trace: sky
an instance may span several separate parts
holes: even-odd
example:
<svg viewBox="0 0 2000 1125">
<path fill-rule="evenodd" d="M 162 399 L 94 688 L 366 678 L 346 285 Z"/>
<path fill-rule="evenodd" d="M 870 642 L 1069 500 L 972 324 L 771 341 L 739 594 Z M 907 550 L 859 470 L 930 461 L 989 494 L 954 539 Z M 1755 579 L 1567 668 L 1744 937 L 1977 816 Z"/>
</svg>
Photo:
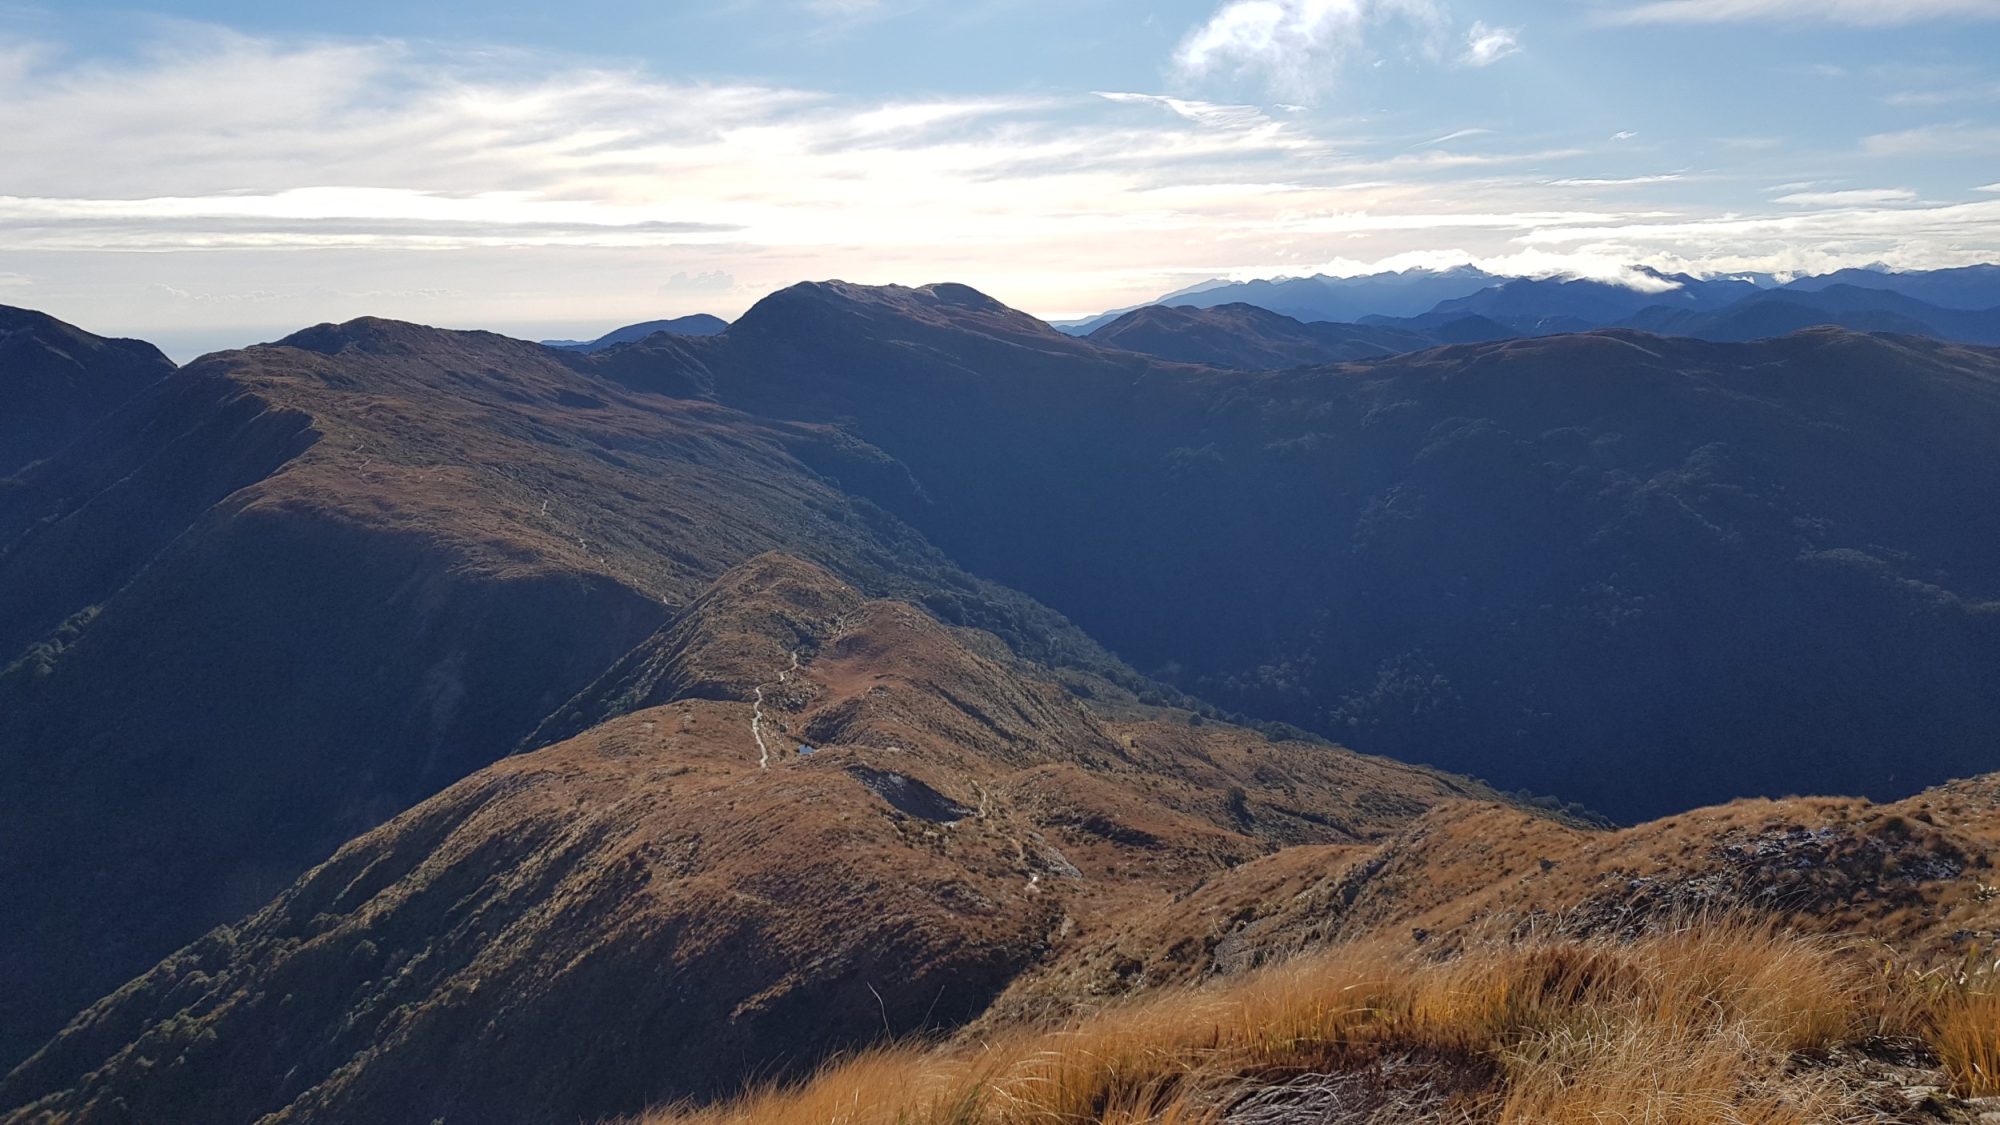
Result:
<svg viewBox="0 0 2000 1125">
<path fill-rule="evenodd" d="M 190 0 L 153 4 L 0 2 L 0 303 L 40 308 L 96 332 L 151 338 L 179 358 L 365 314 L 540 337 L 592 336 L 627 322 L 703 311 L 733 317 L 769 291 L 800 280 L 967 284 L 1050 319 L 1134 304 L 1202 280 L 1477 263 L 1500 272 L 1618 277 L 1635 266 L 1704 272 L 1809 271 L 1880 262 L 1910 269 L 2000 260 L 2000 0 L 782 0 L 517 2 Z"/>
</svg>

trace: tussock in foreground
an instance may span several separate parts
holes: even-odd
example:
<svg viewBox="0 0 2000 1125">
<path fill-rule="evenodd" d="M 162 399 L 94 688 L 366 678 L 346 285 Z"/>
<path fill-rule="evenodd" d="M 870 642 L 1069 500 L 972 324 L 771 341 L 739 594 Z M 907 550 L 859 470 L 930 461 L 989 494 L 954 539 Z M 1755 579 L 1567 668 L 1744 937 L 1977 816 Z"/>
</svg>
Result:
<svg viewBox="0 0 2000 1125">
<path fill-rule="evenodd" d="M 1827 1122 L 1976 1120 L 1991 1107 L 1965 1100 L 2000 1094 L 2000 993 L 1991 961 L 1915 971 L 1861 947 L 1793 937 L 1744 924 L 1691 923 L 1632 942 L 1534 940 L 1483 945 L 1441 961 L 1379 943 L 1336 948 L 1217 986 L 1178 990 L 1103 1010 L 1060 1028 L 1007 1031 L 970 1044 L 892 1047 L 837 1062 L 801 1084 L 752 1092 L 723 1105 L 658 1110 L 642 1125 L 1138 1125 L 1281 1125 L 1294 1122 L 1719 1123 L 1810 1125 Z"/>
</svg>

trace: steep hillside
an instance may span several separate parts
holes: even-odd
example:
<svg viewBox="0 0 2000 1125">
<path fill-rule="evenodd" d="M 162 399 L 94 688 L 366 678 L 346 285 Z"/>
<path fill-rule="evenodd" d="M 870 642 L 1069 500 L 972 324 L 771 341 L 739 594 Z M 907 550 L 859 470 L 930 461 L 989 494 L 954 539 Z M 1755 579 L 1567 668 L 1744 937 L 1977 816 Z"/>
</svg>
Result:
<svg viewBox="0 0 2000 1125">
<path fill-rule="evenodd" d="M 2000 842 L 2000 774 L 1946 786 L 1890 807 L 1839 799 L 1739 802 L 1617 832 L 1580 830 L 1474 802 L 1442 806 L 1381 845 L 1293 847 L 1229 871 L 1063 950 L 1022 976 L 982 1019 L 948 1039 L 910 1042 L 840 1060 L 805 1083 L 763 1086 L 714 1104 L 662 1106 L 646 1125 L 1007 1125 L 1027 1121 L 1410 1125 L 1636 1121 L 1778 1125 L 1984 1123 L 2000 1111 L 2000 970 L 1989 953 L 2000 928 L 1993 855 Z"/>
<path fill-rule="evenodd" d="M 1171 711 L 1089 700 L 1016 659 L 990 636 L 949 628 L 907 603 L 870 599 L 818 568 L 774 554 L 732 570 L 585 698 L 610 718 L 562 744 L 498 762 L 354 842 L 241 924 L 216 930 L 93 1007 L 0 1086 L 11 1120 L 539 1122 L 635 1111 L 658 1099 L 729 1092 L 751 1077 L 797 1072 L 845 1046 L 964 1023 L 1022 972 L 1183 889 L 1285 843 L 1367 842 L 1395 832 L 1440 802 L 1491 795 L 1457 780 L 1315 744 L 1280 749 L 1250 732 Z"/>
<path fill-rule="evenodd" d="M 203 931 L 253 908 L 344 841 L 505 753 L 729 567 L 771 548 L 789 548 L 875 590 L 931 599 L 1051 659 L 1111 662 L 1053 613 L 959 573 L 904 526 L 842 493 L 822 472 L 864 470 L 884 458 L 825 428 L 757 421 L 715 404 L 637 395 L 589 373 L 589 362 L 500 337 L 366 321 L 307 330 L 276 345 L 212 356 L 160 382 L 0 496 L 0 913 L 34 922 L 0 931 L 0 1058 L 17 1059 L 78 1008 Z"/>
<path fill-rule="evenodd" d="M 1103 346 L 1135 351 L 1174 361 L 1253 370 L 1273 369 L 1372 358 L 1418 350 L 1444 342 L 1422 334 L 1389 328 L 1300 321 L 1247 304 L 1232 304 L 1206 308 L 1154 306 L 1138 310 L 1088 334 L 1087 339 Z"/>
<path fill-rule="evenodd" d="M 1171 905 L 1132 916 L 1126 930 L 1074 947 L 1044 970 L 1021 981 L 994 1011 L 993 1022 L 1095 1002 L 1105 996 L 1233 974 L 1329 945 L 1387 938 L 1442 950 L 1498 936 L 1627 937 L 1697 917 L 1761 917 L 1796 931 L 1869 941 L 1917 964 L 1954 962 L 2000 941 L 2000 774 L 1949 784 L 1886 806 L 1844 797 L 1738 801 L 1616 831 L 1580 828 L 1473 801 L 1440 806 L 1391 839 L 1372 846 L 1295 847 L 1231 870 Z"/>
<path fill-rule="evenodd" d="M 1252 374 L 1167 366 L 1063 337 L 962 289 L 878 290 L 831 284 L 782 291 L 703 347 L 642 362 L 661 372 L 694 363 L 718 399 L 760 414 L 832 423 L 893 458 L 916 484 L 873 494 L 962 564 L 1050 603 L 1134 663 L 1233 709 L 1303 725 L 1357 746 L 1566 796 L 1628 821 L 1738 796 L 1816 789 L 1887 796 L 1992 767 L 2000 740 L 2000 575 L 1989 545 L 2000 540 L 2000 358 L 1990 351 L 1821 331 L 1743 346 L 1606 333 L 1445 349 L 1344 367 Z"/>
<path fill-rule="evenodd" d="M 174 370 L 174 364 L 149 343 L 98 337 L 37 312 L 0 305 L 0 401 L 6 405 L 0 412 L 0 496 L 5 496 L 5 478 L 30 463 L 57 453 L 89 426 Z"/>
</svg>

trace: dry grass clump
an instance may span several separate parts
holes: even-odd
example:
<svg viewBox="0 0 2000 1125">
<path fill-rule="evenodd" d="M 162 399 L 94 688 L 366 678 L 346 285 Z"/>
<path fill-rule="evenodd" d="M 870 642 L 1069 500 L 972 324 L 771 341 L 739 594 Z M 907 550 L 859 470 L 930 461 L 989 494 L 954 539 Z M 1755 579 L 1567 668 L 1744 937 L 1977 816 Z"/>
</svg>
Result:
<svg viewBox="0 0 2000 1125">
<path fill-rule="evenodd" d="M 1938 1006 L 1933 1041 L 1941 1059 L 1962 1094 L 1969 1097 L 2000 1096 L 2000 983 L 1989 977 L 1983 984 L 1956 991 Z"/>
<path fill-rule="evenodd" d="M 1799 1060 L 1875 1034 L 1913 1014 L 1891 1010 L 1906 990 L 1866 959 L 1830 944 L 1733 923 L 1685 927 L 1629 943 L 1546 940 L 1479 946 L 1442 962 L 1376 943 L 1342 947 L 1216 986 L 1178 990 L 1106 1009 L 1058 1029 L 1019 1029 L 970 1046 L 889 1049 L 845 1059 L 797 1085 L 760 1091 L 721 1105 L 659 1111 L 647 1125 L 1203 1125 L 1264 1119 L 1237 1111 L 1249 1096 L 1282 1083 L 1351 1082 L 1351 1105 L 1412 1105 L 1401 1060 L 1424 1059 L 1430 1075 L 1456 1076 L 1430 1090 L 1421 1112 L 1353 1120 L 1464 1120 L 1507 1123 L 1726 1122 L 1744 1125 L 1806 1125 L 1862 1117 L 1839 1082 Z M 1995 992 L 1968 988 L 1924 1018 L 1938 1050 L 1971 1092 L 1994 1077 Z"/>
<path fill-rule="evenodd" d="M 1939 967 L 1923 972 L 1888 970 L 1901 978 L 1902 1021 L 1931 1043 L 1958 1094 L 1967 1097 L 2000 1097 L 2000 961 L 1973 949 L 1959 965 Z"/>
</svg>

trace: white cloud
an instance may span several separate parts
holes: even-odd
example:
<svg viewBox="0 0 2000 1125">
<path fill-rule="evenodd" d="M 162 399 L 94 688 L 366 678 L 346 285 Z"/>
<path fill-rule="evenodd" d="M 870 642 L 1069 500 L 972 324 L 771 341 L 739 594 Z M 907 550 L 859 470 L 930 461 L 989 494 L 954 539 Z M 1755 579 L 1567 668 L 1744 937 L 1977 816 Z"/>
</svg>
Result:
<svg viewBox="0 0 2000 1125">
<path fill-rule="evenodd" d="M 32 279 L 26 275 L 10 272 L 0 272 L 0 288 L 17 287 L 22 287 L 32 284 Z"/>
<path fill-rule="evenodd" d="M 1905 157 L 1931 155 L 1989 155 L 2000 149 L 2000 127 L 1980 124 L 1957 123 L 1925 126 L 1892 133 L 1878 134 L 1867 137 L 1863 144 L 1864 151 L 1871 156 Z"/>
<path fill-rule="evenodd" d="M 1466 47 L 1459 61 L 1464 65 L 1478 67 L 1487 66 L 1522 50 L 1518 29 L 1491 27 L 1482 22 L 1475 22 L 1467 34 Z"/>
<path fill-rule="evenodd" d="M 1277 132 L 1282 127 L 1256 106 L 1226 104 L 1145 93 L 1106 91 L 1097 91 L 1094 96 L 1115 103 L 1154 106 L 1163 108 L 1184 119 L 1201 125 L 1227 129 L 1256 129 Z"/>
<path fill-rule="evenodd" d="M 2000 4 L 1990 0 L 1653 0 L 1612 12 L 1606 18 L 1614 22 L 1637 24 L 1656 23 L 1709 23 L 1763 20 L 1824 20 L 1859 26 L 1888 26 L 1947 19 L 1976 20 L 2000 19 Z"/>
<path fill-rule="evenodd" d="M 1905 189 L 1858 189 L 1820 192 L 1812 191 L 1799 191 L 1777 197 L 1775 202 L 1789 205 L 1835 207 L 1880 205 L 1913 202 L 1918 198 L 1915 192 Z"/>
<path fill-rule="evenodd" d="M 1635 131 L 1625 130 L 1613 134 L 1610 139 L 1615 142 L 1625 142 L 1635 139 L 1638 135 Z"/>
<path fill-rule="evenodd" d="M 1577 278 L 1611 282 L 1649 293 L 1669 292 L 1683 287 L 1678 283 L 1651 274 L 1629 259 L 1610 258 L 1597 253 L 1569 253 L 1530 249 L 1501 254 L 1478 254 L 1455 248 L 1444 250 L 1410 252 L 1372 261 L 1338 259 L 1318 265 L 1312 272 L 1345 277 L 1418 269 L 1444 270 L 1469 265 L 1502 276 L 1550 278 L 1554 277 Z M 1687 272 L 1676 268 L 1669 272 Z"/>
<path fill-rule="evenodd" d="M 1531 247 L 1575 246 L 1579 252 L 1610 253 L 1631 261 L 1681 260 L 1699 262 L 1702 269 L 1726 272 L 1752 270 L 1779 273 L 1795 270 L 1822 270 L 1879 260 L 1898 267 L 1925 268 L 1993 261 L 2000 243 L 2000 199 L 1978 202 L 1874 209 L 1836 208 L 1772 215 L 1694 216 L 1599 226 L 1577 225 L 1539 229 L 1516 240 Z"/>
<path fill-rule="evenodd" d="M 1432 147 L 1448 143 L 1452 141 L 1493 134 L 1494 129 L 1473 127 L 1456 130 L 1425 142 L 1415 147 Z"/>
<path fill-rule="evenodd" d="M 1182 41 L 1174 56 L 1177 67 L 1188 76 L 1205 77 L 1221 72 L 1261 78 L 1277 90 L 1302 97 L 1324 88 L 1344 66 L 1371 53 L 1367 38 L 1377 30 L 1390 26 L 1415 37 L 1422 49 L 1434 54 L 1447 22 L 1436 0 L 1230 0 Z"/>
<path fill-rule="evenodd" d="M 1673 191 L 1671 204 L 1641 189 L 1656 176 L 1604 177 L 1611 142 L 1537 133 L 1533 144 L 1461 129 L 1419 146 L 1407 120 L 1372 135 L 1358 123 L 1158 93 L 884 100 L 747 84 L 699 84 L 545 55 L 458 56 L 408 44 L 258 40 L 206 28 L 113 64 L 80 62 L 62 50 L 0 52 L 0 258 L 52 312 L 126 336 L 255 324 L 235 342 L 271 338 L 299 325 L 372 313 L 556 338 L 696 310 L 732 315 L 763 293 L 803 278 L 842 276 L 860 282 L 960 280 L 1045 315 L 1134 304 L 1207 275 L 1305 273 L 1321 262 L 1454 254 L 1523 270 L 1614 276 L 1635 261 L 1666 268 L 1785 269 L 1873 262 L 1931 266 L 2000 257 L 2000 197 L 1981 195 L 1986 207 L 1774 205 L 1749 188 L 1751 216 L 1722 214 L 1727 195 Z M 1631 188 L 1605 199 L 1556 188 Z"/>
<path fill-rule="evenodd" d="M 1977 188 L 1975 190 L 1988 193 L 2000 193 L 2000 183 L 1995 183 Z"/>
<path fill-rule="evenodd" d="M 1566 178 L 1547 181 L 1548 186 L 1557 187 L 1583 187 L 1587 188 L 1640 186 L 1676 182 L 1687 179 L 1684 173 L 1666 173 L 1661 174 L 1616 178 Z"/>
<path fill-rule="evenodd" d="M 1905 108 L 1926 108 L 1970 102 L 2000 100 L 2000 82 L 1988 83 L 1978 83 L 1945 88 L 1899 91 L 1884 98 L 1885 104 Z"/>
</svg>

